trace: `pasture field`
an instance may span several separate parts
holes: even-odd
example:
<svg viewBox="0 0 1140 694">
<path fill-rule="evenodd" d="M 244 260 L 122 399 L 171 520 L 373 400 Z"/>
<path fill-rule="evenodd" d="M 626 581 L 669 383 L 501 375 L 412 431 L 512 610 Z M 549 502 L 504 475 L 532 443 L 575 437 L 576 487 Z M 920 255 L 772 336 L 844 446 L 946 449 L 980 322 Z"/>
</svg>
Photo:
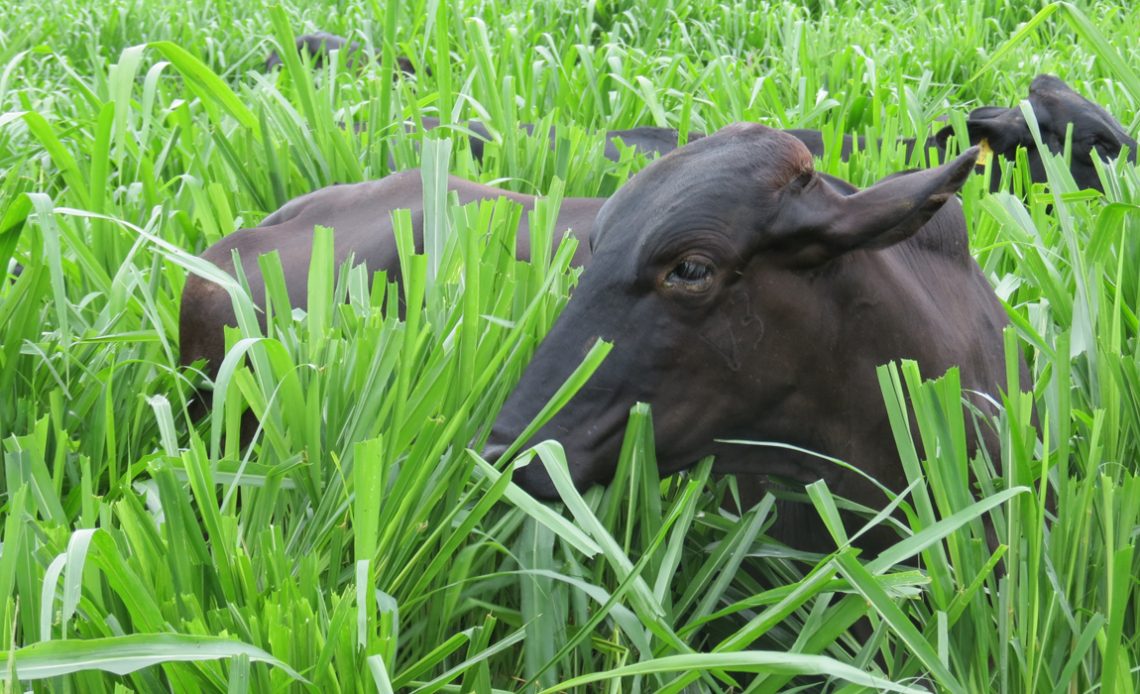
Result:
<svg viewBox="0 0 1140 694">
<path fill-rule="evenodd" d="M 574 286 L 570 246 L 523 264 L 510 252 L 520 211 L 506 204 L 452 205 L 436 191 L 428 224 L 434 254 L 402 257 L 409 310 L 397 319 L 395 286 L 333 263 L 330 235 L 318 231 L 306 314 L 271 287 L 267 334 L 261 334 L 239 280 L 226 285 L 247 319 L 211 392 L 212 414 L 195 422 L 187 405 L 200 376 L 178 365 L 178 300 L 188 272 L 211 273 L 194 255 L 231 230 L 255 224 L 290 198 L 333 183 L 356 182 L 422 164 L 428 182 L 450 173 L 546 197 L 535 224 L 547 230 L 560 196 L 609 195 L 647 162 L 630 149 L 618 163 L 604 159 L 601 130 L 653 125 L 708 132 L 740 120 L 881 138 L 923 137 L 980 105 L 1016 106 L 1037 73 L 1054 73 L 1113 114 L 1134 136 L 1140 126 L 1140 4 L 946 0 L 916 14 L 912 2 L 674 0 L 314 1 L 5 0 L 0 5 L 0 271 L 18 260 L 23 272 L 0 283 L 0 674 L 4 691 L 115 692 L 751 691 L 1136 692 L 1140 687 L 1140 272 L 1140 169 L 1122 162 L 1104 165 L 1105 193 L 1076 190 L 1062 158 L 1048 158 L 1050 186 L 1029 184 L 1025 166 L 1008 173 L 1014 193 L 993 194 L 974 176 L 962 193 L 973 253 L 1009 310 L 1008 361 L 1024 350 L 1033 382 L 1015 383 L 997 421 L 1004 466 L 965 453 L 961 393 L 954 375 L 924 384 L 911 363 L 881 369 L 885 405 L 900 418 L 917 417 L 925 458 L 903 424 L 896 435 L 912 486 L 899 501 L 898 527 L 899 543 L 877 558 L 862 557 L 834 520 L 840 491 L 813 484 L 807 496 L 833 529 L 835 553 L 803 556 L 765 537 L 775 512 L 771 497 L 741 514 L 721 508 L 738 490 L 706 462 L 662 480 L 654 467 L 652 412 L 634 408 L 615 483 L 542 505 L 476 454 L 501 404 Z M 282 71 L 267 75 L 261 65 L 270 49 L 316 28 L 355 38 L 389 57 L 355 71 L 341 61 L 313 71 L 287 54 Z M 422 115 L 486 121 L 499 135 L 478 165 L 461 136 L 407 134 L 395 123 Z M 889 144 L 816 166 L 861 186 L 908 166 L 903 148 Z M 238 447 L 242 409 L 255 411 L 262 426 L 251 448 Z M 565 469 L 559 447 L 543 444 L 532 463 Z M 414 78 L 389 79 L 396 53 L 417 64 Z M 987 516 L 1000 543 L 995 552 L 984 537 Z M 534 137 L 516 130 L 517 121 L 539 124 Z M 580 384 L 601 351 L 575 375 Z"/>
</svg>

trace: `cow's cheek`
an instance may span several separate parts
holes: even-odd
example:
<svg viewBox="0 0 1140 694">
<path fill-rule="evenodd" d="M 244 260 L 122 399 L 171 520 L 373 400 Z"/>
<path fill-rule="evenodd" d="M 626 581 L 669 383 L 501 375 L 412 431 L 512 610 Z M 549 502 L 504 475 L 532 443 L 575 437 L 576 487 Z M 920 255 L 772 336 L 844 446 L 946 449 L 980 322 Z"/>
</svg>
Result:
<svg viewBox="0 0 1140 694">
<path fill-rule="evenodd" d="M 688 324 L 670 341 L 671 347 L 661 356 L 671 363 L 652 402 L 660 462 L 663 469 L 674 470 L 687 466 L 706 453 L 715 438 L 730 435 L 736 428 L 735 420 L 747 412 L 747 394 L 756 388 L 752 382 L 756 375 L 748 368 L 749 358 L 763 334 L 764 324 L 754 312 L 745 293 L 730 293 L 697 322 Z"/>
</svg>

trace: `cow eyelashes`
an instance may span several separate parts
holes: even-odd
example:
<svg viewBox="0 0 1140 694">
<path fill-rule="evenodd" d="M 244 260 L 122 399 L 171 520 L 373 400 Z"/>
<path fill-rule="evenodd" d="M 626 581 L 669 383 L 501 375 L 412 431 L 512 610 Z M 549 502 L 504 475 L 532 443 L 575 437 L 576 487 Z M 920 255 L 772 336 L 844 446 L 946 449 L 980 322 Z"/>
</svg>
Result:
<svg viewBox="0 0 1140 694">
<path fill-rule="evenodd" d="M 714 273 L 714 268 L 711 263 L 700 257 L 691 256 L 683 259 L 674 266 L 664 279 L 663 286 L 670 288 L 677 288 L 689 291 L 703 291 L 712 285 Z"/>
<path fill-rule="evenodd" d="M 698 281 L 706 277 L 711 274 L 712 270 L 710 266 L 698 260 L 686 259 L 680 262 L 670 274 L 683 281 Z"/>
</svg>

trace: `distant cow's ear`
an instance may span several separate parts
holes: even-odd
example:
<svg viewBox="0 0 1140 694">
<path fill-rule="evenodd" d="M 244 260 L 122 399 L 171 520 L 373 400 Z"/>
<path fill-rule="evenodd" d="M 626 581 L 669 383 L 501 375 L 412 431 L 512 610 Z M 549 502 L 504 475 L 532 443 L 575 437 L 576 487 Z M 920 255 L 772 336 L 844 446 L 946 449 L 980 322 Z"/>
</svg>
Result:
<svg viewBox="0 0 1140 694">
<path fill-rule="evenodd" d="M 984 140 L 994 152 L 1007 158 L 1013 159 L 1016 150 L 1019 146 L 1029 148 L 1034 144 L 1031 133 L 1020 108 L 982 107 L 971 112 L 966 123 L 971 144 L 979 144 Z"/>
<path fill-rule="evenodd" d="M 907 239 L 921 228 L 963 184 L 974 168 L 980 149 L 975 146 L 952 161 L 936 168 L 903 174 L 886 179 L 866 189 L 846 196 L 816 176 L 806 183 L 802 178 L 792 182 L 784 191 L 777 220 L 772 229 L 773 237 L 771 247 L 788 253 L 793 264 L 810 266 L 821 264 L 851 250 L 883 248 Z"/>
<path fill-rule="evenodd" d="M 967 118 L 967 129 L 970 145 L 977 145 L 983 140 L 989 141 L 993 139 L 1003 140 L 1012 135 L 1019 137 L 1022 132 L 1029 134 L 1019 110 L 996 106 L 983 106 L 971 111 Z M 945 152 L 949 140 L 955 133 L 953 126 L 945 126 L 933 135 L 938 145 Z M 1017 144 L 1013 144 L 1011 150 L 1016 148 Z"/>
<path fill-rule="evenodd" d="M 941 154 L 944 156 L 949 139 L 954 136 L 954 130 L 952 126 L 945 126 L 936 132 L 934 136 L 937 146 L 941 150 Z"/>
<path fill-rule="evenodd" d="M 997 106 L 984 106 L 975 109 L 970 112 L 967 119 L 976 121 L 989 120 L 1007 115 L 1012 110 L 1008 108 Z"/>
</svg>

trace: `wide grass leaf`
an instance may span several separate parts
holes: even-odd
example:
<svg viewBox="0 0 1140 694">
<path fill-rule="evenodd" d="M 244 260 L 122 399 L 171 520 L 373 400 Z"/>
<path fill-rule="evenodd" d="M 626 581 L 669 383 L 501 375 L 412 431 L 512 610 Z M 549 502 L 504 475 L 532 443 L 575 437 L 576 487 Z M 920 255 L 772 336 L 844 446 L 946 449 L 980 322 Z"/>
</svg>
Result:
<svg viewBox="0 0 1140 694">
<path fill-rule="evenodd" d="M 795 675 L 819 675 L 847 681 L 883 691 L 910 693 L 918 694 L 927 690 L 908 687 L 867 673 L 829 657 L 768 651 L 746 651 L 733 654 L 703 653 L 667 656 L 613 669 L 572 678 L 542 692 L 548 694 L 587 684 L 636 675 L 714 670 L 723 670 L 760 673 L 775 673 Z"/>
<path fill-rule="evenodd" d="M 4 654 L 6 662 L 11 656 L 16 676 L 22 680 L 33 680 L 93 670 L 100 670 L 122 675 L 155 665 L 173 662 L 192 662 L 231 658 L 244 655 L 254 662 L 264 662 L 280 669 L 297 681 L 308 682 L 286 664 L 260 649 L 242 642 L 222 637 L 159 633 L 155 634 L 139 634 L 95 639 L 46 641 L 19 649 L 12 654 Z M 13 673 L 0 670 L 0 679 L 8 680 Z"/>
</svg>

